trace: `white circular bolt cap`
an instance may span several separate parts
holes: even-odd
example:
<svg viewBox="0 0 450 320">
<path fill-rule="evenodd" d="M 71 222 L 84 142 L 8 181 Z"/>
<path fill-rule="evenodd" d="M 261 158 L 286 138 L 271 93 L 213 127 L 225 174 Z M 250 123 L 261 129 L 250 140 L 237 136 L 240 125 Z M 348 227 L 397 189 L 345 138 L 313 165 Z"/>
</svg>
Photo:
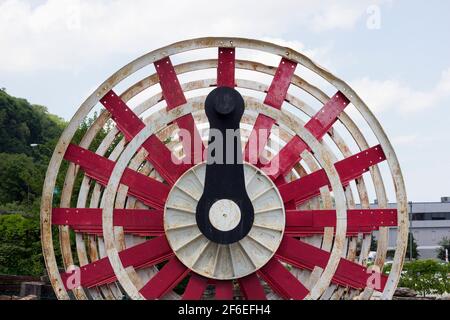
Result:
<svg viewBox="0 0 450 320">
<path fill-rule="evenodd" d="M 241 219 L 241 214 L 240 209 L 234 201 L 226 199 L 222 199 L 215 202 L 211 207 L 209 213 L 209 219 L 211 223 L 217 230 L 224 231 L 229 231 L 234 229 L 239 223 Z"/>
</svg>

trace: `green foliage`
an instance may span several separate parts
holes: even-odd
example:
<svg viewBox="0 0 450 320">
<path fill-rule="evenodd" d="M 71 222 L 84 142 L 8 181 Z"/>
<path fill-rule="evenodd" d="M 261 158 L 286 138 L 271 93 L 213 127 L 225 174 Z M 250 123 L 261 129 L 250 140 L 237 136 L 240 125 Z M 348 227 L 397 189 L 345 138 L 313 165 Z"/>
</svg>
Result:
<svg viewBox="0 0 450 320">
<path fill-rule="evenodd" d="M 33 158 L 24 154 L 16 154 L 0 153 L 0 203 L 5 203 L 25 201 L 29 202 L 41 193 L 44 174 L 45 170 L 43 166 L 33 160 Z"/>
<path fill-rule="evenodd" d="M 409 259 L 410 257 L 410 252 L 411 252 L 413 260 L 414 259 L 418 259 L 420 256 L 417 249 L 417 243 L 412 233 L 409 233 L 408 238 L 408 244 L 406 254 L 406 258 Z M 412 253 L 410 250 L 412 246 Z"/>
<path fill-rule="evenodd" d="M 450 238 L 446 237 L 444 237 L 439 243 L 440 247 L 441 246 L 438 250 L 438 258 L 442 260 L 445 260 L 445 250 L 449 250 L 448 251 L 450 255 Z"/>
<path fill-rule="evenodd" d="M 18 214 L 10 214 L 8 215 L 0 215 L 0 273 L 5 274 L 28 275 L 33 275 L 38 276 L 44 274 L 44 266 L 42 257 L 40 239 L 39 241 L 40 229 L 39 220 L 35 218 L 28 218 Z"/>
<path fill-rule="evenodd" d="M 417 261 L 405 262 L 399 284 L 400 287 L 405 287 L 413 289 L 420 294 L 424 296 L 430 294 L 442 294 L 450 292 L 450 264 L 446 264 L 435 260 L 415 260 Z M 388 274 L 391 268 L 391 264 L 385 267 L 384 272 Z"/>
<path fill-rule="evenodd" d="M 50 115 L 45 107 L 37 105 L 31 105 L 24 99 L 16 98 L 9 95 L 4 90 L 0 90 L 0 153 L 22 153 L 27 155 L 31 155 L 33 151 L 31 144 L 44 144 L 59 137 L 66 123 L 60 118 L 54 115 Z"/>
<path fill-rule="evenodd" d="M 13 97 L 7 94 L 4 90 L 0 90 L 0 274 L 30 275 L 39 276 L 45 274 L 45 268 L 41 250 L 39 213 L 40 209 L 40 199 L 44 179 L 48 164 L 56 144 L 66 124 L 63 120 L 56 116 L 48 113 L 45 107 L 28 104 L 26 100 Z M 59 204 L 68 162 L 63 160 L 57 179 L 54 196 L 54 203 Z M 75 134 L 72 142 L 78 144 L 98 115 L 91 118 L 85 119 Z M 101 129 L 88 148 L 95 151 L 109 130 L 112 123 L 107 123 L 106 128 Z M 61 261 L 61 255 L 59 251 L 58 234 L 55 227 L 54 234 L 54 245 L 57 261 Z M 82 176 L 81 170 L 77 177 L 74 189 L 75 194 L 78 192 Z M 70 241 L 74 244 L 73 234 Z M 120 140 L 119 136 L 113 146 Z M 72 207 L 77 199 L 73 199 Z"/>
<path fill-rule="evenodd" d="M 377 241 L 373 235 L 371 238 L 370 251 L 376 251 L 377 249 Z"/>
</svg>

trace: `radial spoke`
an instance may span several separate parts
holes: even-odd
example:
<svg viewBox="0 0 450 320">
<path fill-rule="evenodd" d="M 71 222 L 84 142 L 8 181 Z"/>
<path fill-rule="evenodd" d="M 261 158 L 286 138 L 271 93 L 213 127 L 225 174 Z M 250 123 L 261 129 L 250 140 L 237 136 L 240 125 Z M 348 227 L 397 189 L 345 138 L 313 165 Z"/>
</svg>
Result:
<svg viewBox="0 0 450 320">
<path fill-rule="evenodd" d="M 208 283 L 208 279 L 193 273 L 192 274 L 182 297 L 183 300 L 200 300 L 203 295 L 204 292 Z"/>
<path fill-rule="evenodd" d="M 218 48 L 218 56 L 217 79 L 217 86 L 220 87 L 225 86 L 223 87 L 228 87 L 235 88 L 235 48 Z"/>
<path fill-rule="evenodd" d="M 295 276 L 275 258 L 272 258 L 265 266 L 258 271 L 259 275 L 265 280 L 274 291 L 284 299 L 288 299 L 301 300 L 305 298 L 309 291 Z"/>
<path fill-rule="evenodd" d="M 336 121 L 339 115 L 350 102 L 341 92 L 338 92 L 313 116 L 305 126 L 305 128 L 311 132 L 315 138 L 320 140 L 328 131 Z M 274 164 L 277 164 L 277 171 L 270 174 L 270 177 L 274 180 L 285 175 L 290 170 L 301 160 L 301 154 L 303 151 L 308 149 L 308 147 L 299 136 L 295 135 L 271 161 L 261 169 L 270 168 L 273 170 Z"/>
<path fill-rule="evenodd" d="M 258 277 L 255 272 L 254 273 L 250 275 L 239 279 L 238 281 L 240 286 L 241 291 L 246 299 L 249 300 L 267 300 L 266 295 L 263 286 L 262 286 Z"/>
<path fill-rule="evenodd" d="M 163 210 L 129 209 L 114 209 L 114 213 L 113 220 L 114 226 L 122 226 L 125 233 L 133 234 L 143 236 L 158 236 L 164 234 L 163 219 Z M 103 233 L 102 226 L 102 208 L 54 208 L 52 211 L 52 224 L 57 225 L 65 225 L 69 226 L 76 232 L 100 235 Z"/>
<path fill-rule="evenodd" d="M 272 180 L 276 181 L 278 177 L 282 177 L 287 172 L 297 163 L 301 160 L 301 155 L 300 155 L 303 151 L 308 149 L 308 147 L 299 136 L 295 135 L 280 151 L 271 161 L 263 165 L 261 168 L 264 172 L 268 173 Z M 276 170 L 274 173 L 274 169 Z"/>
<path fill-rule="evenodd" d="M 167 105 L 167 110 L 170 110 L 186 103 L 186 99 L 175 71 L 169 56 L 154 63 L 155 65 L 163 95 Z M 188 114 L 175 120 L 179 128 L 185 130 L 189 133 L 190 140 L 183 138 L 187 137 L 181 137 L 183 148 L 187 157 L 190 157 L 190 163 L 192 164 L 201 162 L 203 159 L 204 146 L 199 132 L 196 126 L 192 114 Z"/>
<path fill-rule="evenodd" d="M 174 254 L 164 236 L 160 236 L 147 241 L 119 252 L 119 256 L 125 268 L 132 266 L 137 269 L 156 264 L 166 260 Z M 108 257 L 105 257 L 89 264 L 85 265 L 80 268 L 80 286 L 88 288 L 112 282 L 116 280 L 115 274 Z M 68 286 L 72 272 L 67 273 L 62 273 L 61 277 L 66 288 L 69 289 Z"/>
<path fill-rule="evenodd" d="M 286 97 L 289 86 L 297 65 L 295 62 L 282 58 L 279 65 L 268 91 L 264 103 L 265 104 L 277 109 L 280 109 Z M 269 137 L 271 128 L 276 121 L 259 113 L 244 152 L 244 159 L 254 164 L 257 164 L 260 156 L 266 144 Z"/>
<path fill-rule="evenodd" d="M 318 234 L 323 234 L 326 227 L 336 227 L 336 210 L 288 210 L 286 213 L 286 225 L 285 234 L 297 237 Z M 347 210 L 347 236 L 353 236 L 359 233 L 370 233 L 382 227 L 389 227 L 397 225 L 397 209 L 356 209 L 354 210 Z"/>
<path fill-rule="evenodd" d="M 140 292 L 146 299 L 158 299 L 162 297 L 175 287 L 188 273 L 189 269 L 184 265 L 174 256 L 167 264 L 163 266 L 161 270 L 144 285 Z"/>
<path fill-rule="evenodd" d="M 170 190 L 169 186 L 133 170 L 126 167 L 122 177 L 121 183 L 128 186 L 128 193 L 146 204 L 158 209 L 163 209 L 168 193 Z M 115 162 L 76 145 L 70 144 L 63 158 L 78 165 L 83 169 L 86 175 L 105 186 L 107 185 L 115 165 Z"/>
<path fill-rule="evenodd" d="M 256 120 L 249 138 L 245 148 L 244 155 L 244 160 L 256 165 L 259 161 L 261 155 L 264 149 L 269 137 L 271 129 L 275 122 L 275 120 L 263 114 L 259 114 Z"/>
<path fill-rule="evenodd" d="M 264 103 L 273 107 L 277 109 L 280 109 L 286 97 L 288 89 L 290 85 L 292 77 L 295 71 L 297 64 L 295 62 L 282 58 L 268 91 Z"/>
<path fill-rule="evenodd" d="M 190 166 L 183 163 L 181 164 L 176 164 L 172 159 L 172 153 L 156 135 L 152 135 L 148 140 L 144 142 L 143 146 L 148 153 L 147 159 L 168 183 L 173 184 Z M 116 123 L 118 128 L 124 135 L 127 141 L 131 140 L 146 126 L 143 122 L 123 101 L 115 92 L 111 90 L 100 100 L 104 107 L 112 114 L 112 118 Z"/>
<path fill-rule="evenodd" d="M 214 282 L 215 284 L 215 296 L 216 300 L 232 300 L 233 298 L 233 285 L 232 281 L 228 280 L 218 280 Z"/>
<path fill-rule="evenodd" d="M 281 194 L 285 203 L 293 200 L 297 203 L 305 201 L 321 193 L 319 188 L 330 185 L 327 175 L 324 169 L 321 169 L 294 181 L 284 184 L 279 187 L 280 194 Z M 342 184 L 345 185 L 357 178 L 369 170 L 369 168 L 385 160 L 386 158 L 380 145 L 378 145 L 336 163 L 335 162 L 335 167 L 340 177 Z"/>
<path fill-rule="evenodd" d="M 329 259 L 330 253 L 316 247 L 290 237 L 285 236 L 276 254 L 279 259 L 299 268 L 313 270 L 315 266 L 325 269 Z M 343 258 L 341 258 L 337 269 L 332 280 L 335 284 L 351 287 L 355 289 L 362 289 L 372 284 L 373 279 L 375 284 L 372 288 L 382 292 L 387 281 L 387 277 L 378 272 L 370 270 L 358 264 Z"/>
</svg>

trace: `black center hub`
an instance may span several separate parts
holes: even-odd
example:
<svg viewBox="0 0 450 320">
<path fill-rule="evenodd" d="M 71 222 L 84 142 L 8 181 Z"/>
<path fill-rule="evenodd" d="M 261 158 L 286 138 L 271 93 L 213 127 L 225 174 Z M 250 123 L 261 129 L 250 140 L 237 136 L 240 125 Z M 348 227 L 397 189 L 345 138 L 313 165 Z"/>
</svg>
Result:
<svg viewBox="0 0 450 320">
<path fill-rule="evenodd" d="M 210 133 L 208 147 L 208 155 L 203 193 L 197 205 L 196 212 L 196 218 L 199 229 L 209 240 L 222 244 L 230 244 L 238 241 L 245 237 L 252 227 L 254 219 L 254 208 L 246 191 L 239 126 L 245 107 L 244 101 L 239 92 L 234 89 L 226 87 L 217 87 L 207 97 L 205 103 L 205 110 L 210 126 Z M 237 204 L 241 213 L 241 219 L 234 229 L 227 231 L 218 230 L 210 223 L 209 214 L 211 206 L 219 200 L 230 200 Z"/>
</svg>

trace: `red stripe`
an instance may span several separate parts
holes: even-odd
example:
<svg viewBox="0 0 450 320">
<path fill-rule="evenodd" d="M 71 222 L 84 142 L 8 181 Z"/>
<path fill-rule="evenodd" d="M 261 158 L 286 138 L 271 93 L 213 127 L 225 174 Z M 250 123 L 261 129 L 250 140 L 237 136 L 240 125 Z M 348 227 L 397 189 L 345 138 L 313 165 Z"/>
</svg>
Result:
<svg viewBox="0 0 450 320">
<path fill-rule="evenodd" d="M 286 225 L 285 234 L 296 237 L 317 234 L 323 234 L 325 227 L 336 227 L 336 210 L 288 210 L 286 213 Z M 382 227 L 397 226 L 397 209 L 356 209 L 354 210 L 347 210 L 347 235 L 354 235 L 360 233 L 369 233 Z"/>
<path fill-rule="evenodd" d="M 171 151 L 159 139 L 156 135 L 152 135 L 143 145 L 148 153 L 147 159 L 161 175 L 162 177 L 172 185 L 190 166 L 183 164 L 178 165 L 173 162 Z M 111 90 L 100 100 L 106 109 L 112 114 L 112 118 L 116 123 L 118 128 L 124 135 L 127 141 L 131 140 L 146 126 L 143 122 L 123 101 L 120 97 Z"/>
<path fill-rule="evenodd" d="M 171 61 L 169 57 L 167 57 L 156 62 L 155 63 L 156 70 L 158 75 L 163 95 L 167 105 L 167 110 L 170 110 L 186 103 L 186 99 Z M 189 132 L 191 140 L 182 140 L 184 150 L 186 155 L 190 157 L 189 164 L 200 163 L 203 159 L 204 146 L 194 120 L 191 114 L 189 114 L 175 120 L 179 128 L 183 129 Z"/>
<path fill-rule="evenodd" d="M 289 60 L 282 58 L 268 91 L 264 103 L 277 109 L 280 109 L 286 97 L 289 86 L 297 64 Z M 259 114 L 249 138 L 249 141 L 246 146 L 244 154 L 244 159 L 254 164 L 257 164 L 260 156 L 267 142 L 272 127 L 275 122 L 276 121 L 264 115 Z M 259 135 L 258 130 L 264 130 L 263 134 Z M 251 149 L 250 146 L 254 146 Z"/>
<path fill-rule="evenodd" d="M 309 130 L 317 139 L 321 139 L 328 131 L 336 121 L 338 117 L 342 112 L 346 108 L 350 102 L 344 94 L 338 91 L 317 113 L 304 127 Z"/>
<path fill-rule="evenodd" d="M 156 236 L 164 234 L 163 221 L 163 210 L 129 209 L 114 209 L 114 213 L 113 220 L 114 226 L 120 226 L 124 228 L 124 232 L 144 236 Z M 69 226 L 75 231 L 84 233 L 101 235 L 103 233 L 102 224 L 102 209 L 98 208 L 53 208 L 52 213 L 52 224 L 57 225 L 65 225 Z"/>
<path fill-rule="evenodd" d="M 141 119 L 133 112 L 113 90 L 110 90 L 107 94 L 100 99 L 100 101 L 105 108 L 111 113 L 111 117 L 116 123 L 118 128 L 124 135 L 127 140 L 128 141 L 132 140 L 145 126 Z"/>
<path fill-rule="evenodd" d="M 267 300 L 266 295 L 264 290 L 256 273 L 251 274 L 251 275 L 238 279 L 239 284 L 241 291 L 246 299 L 249 300 Z"/>
<path fill-rule="evenodd" d="M 350 102 L 341 92 L 338 92 L 313 116 L 305 126 L 305 128 L 311 132 L 316 139 L 320 140 L 328 131 L 336 121 L 340 114 Z M 269 164 L 262 168 L 262 170 L 267 171 L 269 167 L 272 171 L 275 164 L 277 167 L 275 172 L 270 172 L 269 176 L 274 180 L 281 176 L 283 176 L 297 164 L 301 159 L 301 153 L 309 148 L 297 134 L 292 138 L 272 160 Z"/>
<path fill-rule="evenodd" d="M 154 238 L 143 243 L 124 250 L 119 252 L 119 256 L 125 268 L 132 266 L 136 269 L 142 268 L 156 264 L 168 259 L 173 253 L 165 237 L 160 237 Z M 108 257 L 106 257 L 81 267 L 80 271 L 81 273 L 80 283 L 82 287 L 92 287 L 115 281 L 116 277 Z M 67 290 L 67 280 L 73 273 L 62 273 L 61 277 Z"/>
<path fill-rule="evenodd" d="M 148 281 L 140 291 L 141 294 L 147 299 L 158 299 L 162 297 L 175 287 L 188 273 L 189 269 L 185 266 L 174 256 L 157 274 Z"/>
<path fill-rule="evenodd" d="M 192 274 L 190 278 L 184 293 L 182 297 L 183 300 L 199 300 L 201 299 L 206 288 L 208 283 L 208 279 L 203 277 L 196 274 Z"/>
<path fill-rule="evenodd" d="M 286 97 L 287 93 L 289 87 L 294 73 L 297 65 L 295 62 L 282 58 L 281 61 L 270 86 L 266 97 L 264 103 L 273 107 L 277 109 L 280 109 Z"/>
<path fill-rule="evenodd" d="M 123 174 L 121 183 L 129 186 L 128 193 L 146 204 L 158 209 L 163 209 L 168 193 L 170 190 L 169 186 L 149 177 L 128 168 L 126 168 Z M 65 159 L 78 165 L 83 169 L 86 175 L 105 186 L 107 185 L 111 174 L 115 166 L 115 162 L 71 143 L 68 147 L 64 157 Z"/>
<path fill-rule="evenodd" d="M 265 280 L 274 291 L 284 299 L 288 299 L 301 300 L 305 298 L 309 291 L 297 278 L 293 276 L 291 272 L 286 269 L 276 258 L 272 258 L 267 264 L 258 271 L 259 275 Z"/>
<path fill-rule="evenodd" d="M 217 280 L 213 283 L 215 283 L 215 296 L 216 300 L 232 300 L 233 298 L 233 285 L 232 281 L 226 280 L 223 281 Z"/>
<path fill-rule="evenodd" d="M 258 164 L 261 155 L 263 151 L 269 137 L 271 128 L 275 124 L 275 120 L 263 114 L 259 114 L 256 120 L 248 141 L 246 145 L 244 153 L 244 157 L 245 161 L 249 162 L 254 165 Z"/>
<path fill-rule="evenodd" d="M 196 126 L 194 119 L 191 114 L 189 114 L 175 120 L 179 128 L 184 130 L 189 133 L 190 140 L 181 137 L 181 139 L 186 157 L 190 157 L 188 162 L 191 164 L 196 164 L 202 162 L 205 148 L 199 132 Z"/>
<path fill-rule="evenodd" d="M 261 167 L 261 168 L 271 179 L 276 180 L 280 176 L 292 169 L 295 164 L 299 162 L 301 158 L 300 154 L 304 151 L 308 149 L 308 147 L 299 136 L 295 135 L 280 151 L 269 163 Z M 275 172 L 273 171 L 275 168 Z"/>
<path fill-rule="evenodd" d="M 218 48 L 218 56 L 217 79 L 217 87 L 228 87 L 235 88 L 235 48 Z"/>
<path fill-rule="evenodd" d="M 169 56 L 154 63 L 159 79 L 160 84 L 163 94 L 163 96 L 166 102 L 168 110 L 170 110 L 179 106 L 186 103 L 186 99 L 175 71 Z"/>
<path fill-rule="evenodd" d="M 369 170 L 369 168 L 385 160 L 386 158 L 380 145 L 378 145 L 354 155 L 339 162 L 335 163 L 335 167 L 340 177 L 340 179 L 343 185 L 347 184 L 352 180 L 356 179 Z M 282 195 L 284 202 L 288 202 L 294 200 L 297 202 L 302 202 L 307 200 L 310 198 L 320 194 L 320 188 L 326 186 L 330 186 L 328 178 L 324 169 L 321 169 L 294 181 L 284 184 L 279 187 L 280 194 Z"/>
<path fill-rule="evenodd" d="M 312 270 L 317 266 L 323 269 L 325 269 L 329 259 L 330 253 L 316 247 L 290 237 L 285 236 L 276 254 L 279 259 L 296 267 L 304 269 Z M 380 280 L 380 288 L 375 288 L 379 291 L 383 291 L 387 281 L 387 276 L 381 274 L 376 272 L 372 273 L 367 268 L 343 258 L 341 258 L 337 269 L 332 280 L 335 284 L 351 287 L 355 289 L 362 289 L 366 287 L 369 279 L 372 275 L 378 276 Z"/>
</svg>

